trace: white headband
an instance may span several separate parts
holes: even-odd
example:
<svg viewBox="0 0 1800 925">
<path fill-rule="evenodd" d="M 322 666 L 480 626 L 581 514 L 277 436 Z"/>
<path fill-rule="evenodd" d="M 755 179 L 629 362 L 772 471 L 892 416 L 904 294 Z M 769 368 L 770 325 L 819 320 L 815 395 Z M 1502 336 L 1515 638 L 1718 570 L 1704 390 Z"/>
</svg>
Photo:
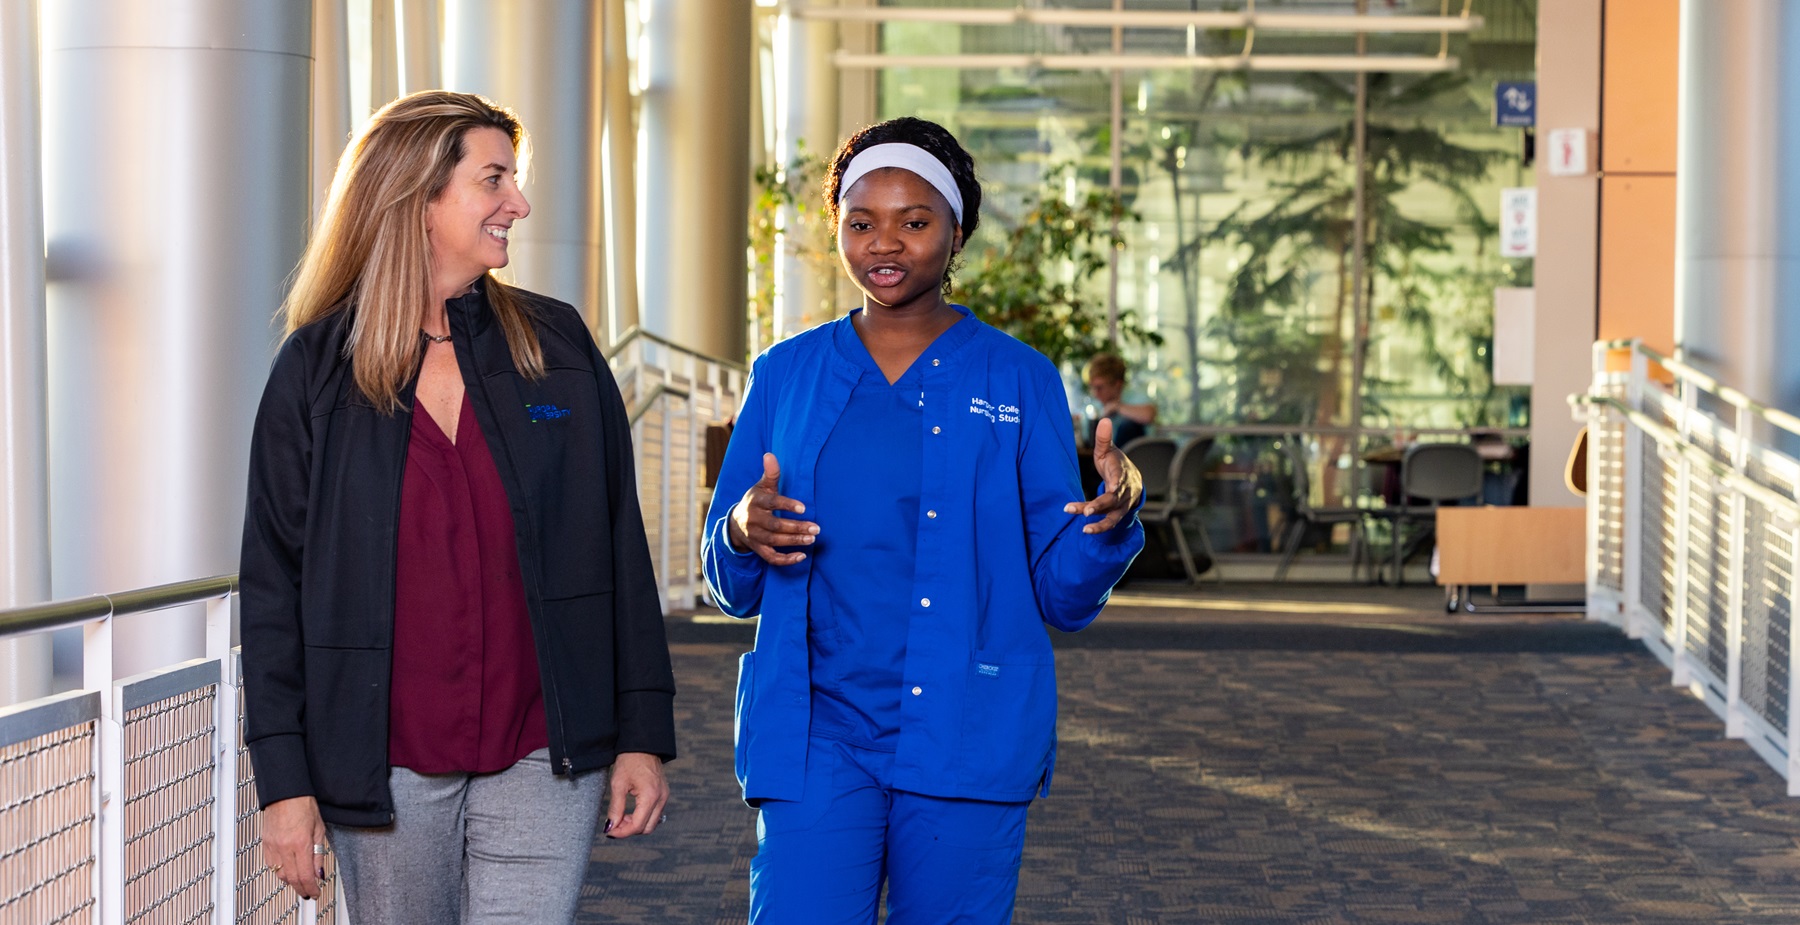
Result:
<svg viewBox="0 0 1800 925">
<path fill-rule="evenodd" d="M 960 191 L 949 169 L 933 155 L 918 146 L 905 143 L 886 143 L 869 147 L 856 155 L 845 170 L 838 188 L 839 201 L 857 181 L 870 172 L 881 168 L 896 167 L 907 170 L 922 178 L 943 195 L 950 205 L 959 226 L 963 217 L 963 203 Z"/>
</svg>

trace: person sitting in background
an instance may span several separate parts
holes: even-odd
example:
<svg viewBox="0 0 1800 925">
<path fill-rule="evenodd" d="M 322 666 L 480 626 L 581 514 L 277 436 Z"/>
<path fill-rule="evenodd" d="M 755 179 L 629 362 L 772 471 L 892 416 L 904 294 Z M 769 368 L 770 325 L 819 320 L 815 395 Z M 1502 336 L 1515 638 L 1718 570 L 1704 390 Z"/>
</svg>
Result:
<svg viewBox="0 0 1800 925">
<path fill-rule="evenodd" d="M 1087 422 L 1083 444 L 1092 447 L 1094 431 L 1100 418 L 1113 421 L 1114 444 L 1122 447 L 1147 434 L 1148 426 L 1155 423 L 1158 409 L 1154 403 L 1127 403 L 1122 400 L 1125 392 L 1127 369 L 1125 362 L 1116 354 L 1102 352 L 1089 360 L 1084 369 L 1083 377 L 1090 393 L 1099 405 L 1098 416 Z"/>
<path fill-rule="evenodd" d="M 1148 426 L 1156 422 L 1157 408 L 1154 403 L 1127 403 L 1122 400 L 1125 392 L 1127 368 L 1123 360 L 1114 353 L 1102 353 L 1095 356 L 1085 365 L 1083 377 L 1089 392 L 1098 404 L 1098 411 L 1077 428 L 1081 452 L 1078 456 L 1085 461 L 1081 471 L 1087 497 L 1094 497 L 1100 481 L 1099 473 L 1086 463 L 1095 441 L 1095 430 L 1102 419 L 1112 421 L 1114 445 L 1124 449 L 1134 440 L 1147 435 Z"/>
</svg>

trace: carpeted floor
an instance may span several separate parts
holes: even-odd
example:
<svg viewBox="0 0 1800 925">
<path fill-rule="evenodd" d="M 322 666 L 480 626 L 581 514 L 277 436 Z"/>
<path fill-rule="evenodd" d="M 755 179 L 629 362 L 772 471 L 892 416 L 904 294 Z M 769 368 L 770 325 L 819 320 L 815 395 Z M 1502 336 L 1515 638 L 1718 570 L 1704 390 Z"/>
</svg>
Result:
<svg viewBox="0 0 1800 925">
<path fill-rule="evenodd" d="M 1062 690 L 1059 762 L 1052 795 L 1033 806 L 1016 923 L 1268 923 L 1800 923 L 1800 799 L 1744 743 L 1723 739 L 1723 724 L 1700 702 L 1668 686 L 1668 672 L 1652 657 L 1607 628 L 1562 617 L 1447 617 L 1433 592 L 1227 588 L 1132 590 L 1085 633 L 1057 639 Z M 582 923 L 742 923 L 746 917 L 746 871 L 754 850 L 754 814 L 739 801 L 730 763 L 732 698 L 737 654 L 749 646 L 750 626 L 709 621 L 671 618 L 683 758 L 669 768 L 674 793 L 669 822 L 649 839 L 597 844 L 582 905 Z"/>
</svg>

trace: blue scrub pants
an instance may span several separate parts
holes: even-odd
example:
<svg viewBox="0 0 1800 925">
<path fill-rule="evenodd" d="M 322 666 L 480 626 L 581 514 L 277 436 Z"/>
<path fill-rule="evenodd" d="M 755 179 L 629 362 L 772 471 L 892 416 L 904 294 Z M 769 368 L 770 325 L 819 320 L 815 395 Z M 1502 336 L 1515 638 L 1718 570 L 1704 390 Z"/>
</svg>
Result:
<svg viewBox="0 0 1800 925">
<path fill-rule="evenodd" d="M 892 788 L 893 755 L 816 737 L 809 743 L 804 796 L 801 801 L 762 800 L 758 820 L 758 852 L 750 867 L 750 925 L 874 925 L 884 877 L 888 888 L 888 925 L 1002 925 L 1012 919 L 1029 802 L 1007 803 L 938 798 Z"/>
</svg>

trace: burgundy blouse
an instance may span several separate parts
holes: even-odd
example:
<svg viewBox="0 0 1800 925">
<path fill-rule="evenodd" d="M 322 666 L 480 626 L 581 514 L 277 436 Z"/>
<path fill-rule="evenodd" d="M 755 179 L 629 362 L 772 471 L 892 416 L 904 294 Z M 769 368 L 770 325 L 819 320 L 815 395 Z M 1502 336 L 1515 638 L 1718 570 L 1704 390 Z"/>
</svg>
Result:
<svg viewBox="0 0 1800 925">
<path fill-rule="evenodd" d="M 522 581 L 510 506 L 492 456 L 465 393 L 454 444 L 424 408 L 415 404 L 400 505 L 390 717 L 389 764 L 422 773 L 491 772 L 506 769 L 531 752 L 549 745 L 542 689 Z"/>
</svg>

